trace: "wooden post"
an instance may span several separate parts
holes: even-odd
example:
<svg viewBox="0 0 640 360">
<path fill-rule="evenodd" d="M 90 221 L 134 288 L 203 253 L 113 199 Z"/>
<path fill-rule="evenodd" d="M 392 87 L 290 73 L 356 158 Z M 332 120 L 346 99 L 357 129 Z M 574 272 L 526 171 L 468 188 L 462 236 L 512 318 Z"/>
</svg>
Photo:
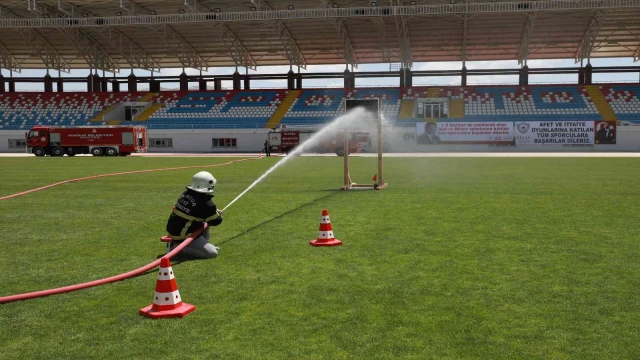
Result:
<svg viewBox="0 0 640 360">
<path fill-rule="evenodd" d="M 344 188 L 347 189 L 351 184 L 349 172 L 349 153 L 348 136 L 348 132 L 345 130 L 343 134 L 344 160 Z"/>
<path fill-rule="evenodd" d="M 381 117 L 378 112 L 377 126 L 378 134 L 378 174 L 377 179 L 379 187 L 384 185 L 383 173 L 382 168 L 383 170 L 383 160 L 382 156 L 383 152 L 382 127 L 382 122 Z"/>
</svg>

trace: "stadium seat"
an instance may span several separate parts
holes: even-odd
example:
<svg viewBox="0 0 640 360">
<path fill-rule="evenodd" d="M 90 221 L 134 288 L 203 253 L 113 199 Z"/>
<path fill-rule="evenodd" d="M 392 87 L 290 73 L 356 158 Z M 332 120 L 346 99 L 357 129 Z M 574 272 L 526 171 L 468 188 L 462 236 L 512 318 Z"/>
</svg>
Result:
<svg viewBox="0 0 640 360">
<path fill-rule="evenodd" d="M 125 102 L 145 101 L 163 105 L 152 109 L 147 120 L 126 122 L 131 125 L 144 125 L 152 129 L 259 128 L 263 128 L 287 96 L 289 90 L 247 90 L 243 91 L 221 91 L 191 92 L 169 91 L 151 94 L 141 93 L 0 93 L 0 130 L 27 129 L 34 125 L 73 126 L 105 123 L 98 116 L 113 105 Z M 497 86 L 382 88 L 331 89 L 304 89 L 285 111 L 281 122 L 288 125 L 320 125 L 330 122 L 344 113 L 345 99 L 358 99 L 377 98 L 381 100 L 381 107 L 384 118 L 401 126 L 412 126 L 423 119 L 398 119 L 402 101 L 431 98 L 459 100 L 464 108 L 463 117 L 454 119 L 443 118 L 439 121 L 600 120 L 601 116 L 586 87 L 575 85 L 542 85 L 538 86 Z M 640 85 L 599 85 L 600 90 L 620 121 L 640 124 Z"/>
<path fill-rule="evenodd" d="M 636 85 L 632 86 L 622 86 L 600 85 L 599 88 L 619 120 L 626 124 L 633 124 L 640 125 L 640 86 Z"/>
</svg>

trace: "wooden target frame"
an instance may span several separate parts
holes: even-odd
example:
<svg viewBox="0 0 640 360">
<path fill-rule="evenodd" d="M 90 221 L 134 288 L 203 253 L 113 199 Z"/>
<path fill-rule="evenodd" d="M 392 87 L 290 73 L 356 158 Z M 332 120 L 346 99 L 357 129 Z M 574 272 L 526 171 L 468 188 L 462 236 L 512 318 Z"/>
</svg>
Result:
<svg viewBox="0 0 640 360">
<path fill-rule="evenodd" d="M 379 97 L 371 99 L 345 99 L 345 103 L 344 108 L 345 114 L 359 107 L 363 107 L 367 110 L 375 114 L 377 133 L 377 166 L 376 181 L 371 184 L 357 184 L 352 182 L 349 170 L 349 142 L 350 132 L 345 130 L 343 133 L 344 153 L 344 184 L 340 190 L 380 190 L 387 187 L 388 183 L 384 182 L 383 173 L 383 150 L 382 127 L 381 106 Z"/>
</svg>

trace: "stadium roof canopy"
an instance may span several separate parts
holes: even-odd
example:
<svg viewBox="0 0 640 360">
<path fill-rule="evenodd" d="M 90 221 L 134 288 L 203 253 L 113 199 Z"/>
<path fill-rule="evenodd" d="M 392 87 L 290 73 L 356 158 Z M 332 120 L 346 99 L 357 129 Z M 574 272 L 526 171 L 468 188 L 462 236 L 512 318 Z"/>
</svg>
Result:
<svg viewBox="0 0 640 360">
<path fill-rule="evenodd" d="M 291 65 L 304 67 L 308 65 L 386 63 L 409 67 L 416 62 L 496 60 L 558 59 L 581 59 L 603 57 L 640 57 L 640 0 L 559 0 L 555 1 L 449 0 L 390 0 L 385 1 L 307 0 L 3 0 L 0 4 L 0 67 L 17 71 L 24 69 L 55 69 L 65 71 L 76 68 L 105 70 L 111 72 L 134 68 L 157 71 L 161 68 L 192 68 L 205 70 L 211 67 L 236 66 L 252 68 L 275 65 Z"/>
</svg>

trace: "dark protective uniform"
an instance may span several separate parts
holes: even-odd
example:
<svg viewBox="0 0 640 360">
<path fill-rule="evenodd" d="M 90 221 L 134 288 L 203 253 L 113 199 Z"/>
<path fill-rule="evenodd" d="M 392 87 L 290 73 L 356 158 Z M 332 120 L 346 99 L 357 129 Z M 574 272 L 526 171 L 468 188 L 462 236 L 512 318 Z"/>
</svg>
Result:
<svg viewBox="0 0 640 360">
<path fill-rule="evenodd" d="M 188 189 L 181 194 L 177 201 L 169 218 L 166 226 L 166 230 L 173 241 L 181 241 L 186 239 L 195 231 L 201 228 L 204 222 L 211 226 L 216 226 L 221 224 L 223 219 L 218 215 L 216 206 L 212 199 L 213 195 L 204 194 Z"/>
</svg>

